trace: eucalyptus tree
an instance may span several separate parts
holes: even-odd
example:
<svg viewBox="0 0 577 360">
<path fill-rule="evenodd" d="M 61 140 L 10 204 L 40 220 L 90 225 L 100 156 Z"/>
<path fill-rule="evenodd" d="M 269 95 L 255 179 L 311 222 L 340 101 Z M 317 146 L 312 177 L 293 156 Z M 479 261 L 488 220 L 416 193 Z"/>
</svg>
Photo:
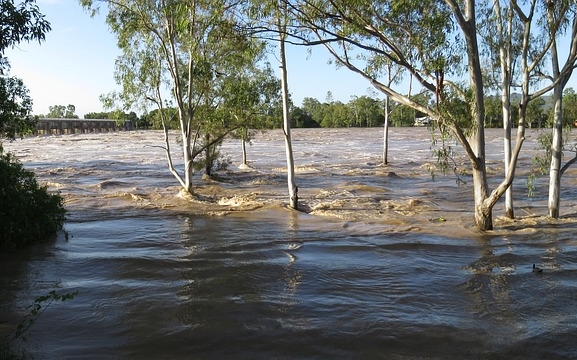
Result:
<svg viewBox="0 0 577 360">
<path fill-rule="evenodd" d="M 559 218 L 560 194 L 560 184 L 562 173 L 575 161 L 569 162 L 561 168 L 563 148 L 563 91 L 576 65 L 577 59 L 577 3 L 572 0 L 562 0 L 556 1 L 546 0 L 544 4 L 546 16 L 546 33 L 551 46 L 550 51 L 552 72 L 549 78 L 554 85 L 553 94 L 554 108 L 552 141 L 551 146 L 551 157 L 549 175 L 549 195 L 548 204 L 549 216 L 553 218 Z M 568 25 L 570 29 L 569 38 L 571 39 L 567 57 L 564 64 L 560 63 L 557 41 L 559 34 Z"/>
<path fill-rule="evenodd" d="M 364 59 L 367 63 L 365 70 L 370 76 L 374 78 L 384 76 L 385 78 L 385 85 L 390 88 L 394 85 L 401 82 L 403 73 L 403 67 L 399 66 L 388 58 L 385 56 L 374 55 Z M 390 124 L 389 117 L 392 111 L 391 108 L 391 99 L 389 95 L 385 93 L 384 106 L 383 111 L 384 115 L 383 134 L 383 142 L 382 161 L 383 165 L 388 165 L 389 134 L 389 126 Z M 400 43 L 398 46 L 402 46 Z"/>
<path fill-rule="evenodd" d="M 383 146 L 382 161 L 384 165 L 388 165 L 389 132 L 390 120 L 389 118 L 392 111 L 390 103 L 390 96 L 386 93 L 384 103 L 384 114 L 383 137 Z M 402 68 L 395 66 L 393 62 L 385 58 L 384 66 L 386 74 L 386 86 L 390 88 L 395 84 L 401 81 L 402 77 Z"/>
<path fill-rule="evenodd" d="M 293 21 L 288 10 L 289 6 L 282 0 L 252 0 L 247 3 L 245 11 L 241 16 L 245 21 L 241 28 L 243 32 L 247 32 L 251 36 L 266 40 L 271 44 L 276 44 L 278 47 L 277 59 L 279 63 L 281 91 L 282 111 L 282 126 L 285 145 L 285 151 L 287 166 L 287 183 L 289 198 L 289 206 L 294 209 L 298 209 L 298 188 L 296 184 L 294 158 L 292 144 L 290 110 L 290 99 L 288 85 L 288 77 L 286 51 L 287 40 L 293 27 L 292 22 Z"/>
<path fill-rule="evenodd" d="M 573 88 L 569 87 L 564 90 L 563 97 L 563 116 L 564 118 L 563 123 L 565 127 L 572 126 L 577 126 L 577 94 Z"/>
<path fill-rule="evenodd" d="M 278 35 L 280 70 L 283 123 L 283 128 L 287 166 L 287 183 L 289 195 L 289 206 L 294 209 L 298 209 L 298 188 L 296 184 L 294 164 L 294 156 L 292 146 L 290 112 L 290 103 L 288 85 L 288 80 L 286 54 L 286 39 L 288 35 L 287 29 L 290 21 L 286 4 L 281 0 L 275 15 L 275 22 Z"/>
<path fill-rule="evenodd" d="M 293 4 L 292 9 L 302 23 L 316 37 L 309 42 L 323 44 L 340 64 L 364 77 L 377 89 L 401 105 L 405 105 L 426 114 L 436 121 L 441 128 L 450 128 L 461 142 L 471 160 L 475 191 L 475 220 L 480 229 L 492 229 L 491 204 L 487 202 L 488 195 L 485 165 L 483 118 L 484 114 L 481 69 L 478 59 L 478 47 L 475 29 L 476 23 L 474 1 L 465 1 L 464 9 L 455 1 L 440 2 L 436 1 L 356 1 L 353 6 L 345 0 L 301 0 Z M 366 63 L 371 57 L 388 59 L 412 76 L 424 90 L 433 94 L 436 100 L 434 105 L 422 105 L 397 91 L 367 68 Z M 464 128 L 463 114 L 451 114 L 451 109 L 447 106 L 449 99 L 458 96 L 467 101 L 471 118 L 469 129 Z M 468 56 L 469 89 L 463 89 L 447 79 L 451 76 L 460 77 L 464 59 L 459 56 L 463 48 Z M 462 31 L 458 33 L 453 31 L 454 24 Z M 365 61 L 357 61 L 359 52 Z"/>
<path fill-rule="evenodd" d="M 75 106 L 71 104 L 70 104 L 66 106 L 62 105 L 57 105 L 49 106 L 49 111 L 46 115 L 46 117 L 51 118 L 64 118 L 77 119 L 78 117 L 75 112 L 76 110 Z"/>
<path fill-rule="evenodd" d="M 304 97 L 302 101 L 302 107 L 301 105 L 302 110 L 312 117 L 316 122 L 320 123 L 320 121 L 323 117 L 324 106 L 320 102 L 319 100 L 314 98 L 308 97 Z"/>
<path fill-rule="evenodd" d="M 509 170 L 511 161 L 512 141 L 511 135 L 513 122 L 512 117 L 511 92 L 513 85 L 516 61 L 520 56 L 520 46 L 519 41 L 522 37 L 520 30 L 520 23 L 515 15 L 514 4 L 511 0 L 508 5 L 499 0 L 492 0 L 484 10 L 482 16 L 484 20 L 479 29 L 484 40 L 483 44 L 488 51 L 488 63 L 487 67 L 488 83 L 493 85 L 500 93 L 501 111 L 503 130 L 504 159 L 505 177 Z M 505 215 L 510 218 L 514 218 L 513 193 L 513 183 L 505 191 Z M 497 79 L 491 79 L 498 72 Z"/>
<path fill-rule="evenodd" d="M 548 57 L 555 57 L 556 49 L 556 38 L 562 34 L 563 23 L 567 21 L 558 9 L 554 16 L 547 15 L 560 4 L 569 2 L 555 2 L 548 0 L 534 0 L 519 2 L 515 0 L 509 1 L 506 8 L 501 8 L 501 1 L 493 0 L 494 18 L 486 17 L 485 22 L 489 24 L 495 23 L 496 32 L 488 31 L 486 38 L 489 47 L 496 48 L 499 53 L 498 60 L 494 62 L 500 64 L 501 74 L 500 81 L 503 119 L 505 132 L 505 161 L 506 173 L 516 160 L 510 156 L 511 148 L 510 125 L 512 116 L 511 107 L 511 88 L 517 79 L 521 92 L 521 96 L 518 103 L 518 113 L 517 146 L 524 138 L 525 127 L 535 122 L 543 122 L 535 117 L 543 100 L 539 98 L 559 85 L 559 79 L 553 79 L 549 85 L 540 86 L 539 80 L 547 77 L 544 73 L 546 66 L 545 62 Z M 509 187 L 506 199 L 506 215 L 513 217 L 513 204 Z M 570 75 L 570 70 L 575 64 L 574 55 L 569 55 L 563 73 Z M 484 29 L 493 29 L 493 26 L 484 25 Z M 518 68 L 513 67 L 516 58 L 518 62 Z M 518 72 L 518 77 L 513 76 L 514 69 Z M 497 39 L 496 43 L 491 39 Z"/>
<path fill-rule="evenodd" d="M 347 107 L 352 111 L 353 115 L 352 120 L 349 124 L 349 126 L 358 127 L 374 127 L 382 123 L 383 119 L 381 104 L 379 100 L 366 96 L 352 96 L 350 101 L 347 103 Z"/>
<path fill-rule="evenodd" d="M 484 95 L 485 91 L 477 22 L 477 7 L 486 5 L 472 0 L 458 1 L 454 0 L 394 1 L 379 0 L 375 1 L 363 0 L 352 4 L 345 0 L 299 0 L 290 7 L 304 25 L 316 38 L 309 43 L 323 44 L 333 55 L 339 63 L 367 79 L 373 86 L 401 105 L 408 106 L 430 117 L 440 130 L 449 130 L 462 146 L 471 164 L 473 183 L 475 224 L 480 230 L 488 230 L 493 228 L 492 214 L 494 206 L 513 182 L 516 164 L 524 138 L 522 131 L 518 132 L 517 140 L 510 159 L 507 173 L 495 189 L 489 191 L 486 164 L 484 125 L 485 119 Z M 416 103 L 409 95 L 404 95 L 366 69 L 366 63 L 357 61 L 359 52 L 365 60 L 371 57 L 384 57 L 401 68 L 413 78 L 421 89 L 433 96 L 434 102 L 427 104 Z"/>
<path fill-rule="evenodd" d="M 86 8 L 96 12 L 101 4 L 105 4 L 108 11 L 106 20 L 112 32 L 117 35 L 119 47 L 123 54 L 117 59 L 115 77 L 123 90 L 103 98 L 105 105 L 110 106 L 114 104 L 126 108 L 148 108 L 152 105 L 158 109 L 164 132 L 165 151 L 169 169 L 185 191 L 193 193 L 192 179 L 197 158 L 212 146 L 220 142 L 227 134 L 242 125 L 218 111 L 224 102 L 220 84 L 241 68 L 251 65 L 263 53 L 262 43 L 246 37 L 236 31 L 234 10 L 238 3 L 232 0 L 208 0 L 204 1 L 188 0 L 78 0 Z M 180 171 L 174 164 L 171 146 L 173 141 L 169 133 L 168 124 L 174 117 L 179 125 L 182 161 L 184 170 Z M 177 109 L 176 115 L 166 110 L 172 107 Z"/>
<path fill-rule="evenodd" d="M 246 71 L 240 71 L 232 75 L 229 81 L 224 84 L 225 97 L 224 108 L 242 126 L 236 131 L 235 136 L 241 139 L 242 157 L 242 162 L 241 166 L 247 166 L 247 159 L 246 142 L 250 140 L 250 131 L 256 129 L 261 129 L 266 128 L 268 117 L 275 113 L 275 107 L 279 106 L 281 101 L 280 86 L 279 78 L 274 77 L 269 63 L 263 68 L 246 69 Z"/>
</svg>

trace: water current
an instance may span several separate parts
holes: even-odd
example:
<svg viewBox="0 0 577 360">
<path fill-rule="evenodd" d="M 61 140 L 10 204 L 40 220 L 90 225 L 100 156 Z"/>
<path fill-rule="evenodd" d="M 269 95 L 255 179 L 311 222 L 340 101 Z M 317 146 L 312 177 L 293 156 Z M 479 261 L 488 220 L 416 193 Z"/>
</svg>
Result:
<svg viewBox="0 0 577 360">
<path fill-rule="evenodd" d="M 437 161 L 431 155 L 430 135 L 425 128 L 392 128 L 388 166 L 381 165 L 382 134 L 380 129 L 297 130 L 293 132 L 298 192 L 305 212 L 287 209 L 284 143 L 280 130 L 256 134 L 248 149 L 249 169 L 239 169 L 240 143 L 227 139 L 221 151 L 231 162 L 227 171 L 220 171 L 218 180 L 195 179 L 195 198 L 184 197 L 166 166 L 161 133 L 153 131 L 32 137 L 4 144 L 51 189 L 63 193 L 68 211 L 65 230 L 53 240 L 16 253 L 0 255 L 0 326 L 17 322 L 36 297 L 54 289 L 61 293 L 79 291 L 74 300 L 51 305 L 29 331 L 24 347 L 36 359 L 566 359 L 577 358 L 577 263 L 575 171 L 565 173 L 561 220 L 546 219 L 547 179 L 536 180 L 534 197 L 527 197 L 526 182 L 539 131 L 529 131 L 515 186 L 517 220 L 504 219 L 501 202 L 495 208 L 495 231 L 481 232 L 474 229 L 472 213 L 472 184 L 466 159 L 457 145 L 455 159 L 462 183 L 452 174 L 432 179 L 429 168 Z M 488 159 L 491 187 L 499 183 L 503 173 L 501 131 L 488 131 Z M 544 269 L 542 273 L 532 272 L 533 262 Z"/>
</svg>

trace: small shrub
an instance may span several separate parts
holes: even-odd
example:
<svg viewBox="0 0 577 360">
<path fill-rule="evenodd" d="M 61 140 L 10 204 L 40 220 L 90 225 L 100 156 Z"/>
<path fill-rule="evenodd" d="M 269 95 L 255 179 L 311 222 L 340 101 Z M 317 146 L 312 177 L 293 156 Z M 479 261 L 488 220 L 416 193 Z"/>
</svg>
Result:
<svg viewBox="0 0 577 360">
<path fill-rule="evenodd" d="M 58 194 L 49 194 L 45 186 L 39 186 L 33 172 L 26 170 L 20 162 L 10 153 L 4 153 L 0 144 L 0 250 L 13 250 L 44 239 L 62 228 L 66 211 L 63 206 L 63 198 Z"/>
</svg>

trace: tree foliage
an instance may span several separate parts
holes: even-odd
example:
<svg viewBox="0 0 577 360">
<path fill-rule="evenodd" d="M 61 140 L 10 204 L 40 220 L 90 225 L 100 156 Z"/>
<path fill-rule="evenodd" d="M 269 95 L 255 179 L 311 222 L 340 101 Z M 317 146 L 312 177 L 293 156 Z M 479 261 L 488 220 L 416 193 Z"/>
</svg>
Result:
<svg viewBox="0 0 577 360">
<path fill-rule="evenodd" d="M 8 59 L 4 57 L 5 50 L 23 41 L 31 41 L 35 40 L 40 42 L 45 39 L 45 33 L 50 31 L 50 25 L 40 12 L 34 0 L 25 0 L 15 4 L 13 0 L 0 0 L 0 136 L 13 139 L 30 131 L 35 125 L 36 119 L 30 115 L 32 110 L 32 101 L 26 88 L 20 79 L 9 76 L 9 64 Z"/>
<path fill-rule="evenodd" d="M 70 104 L 66 106 L 64 105 L 57 105 L 49 106 L 49 111 L 45 116 L 45 117 L 50 118 L 58 118 L 75 119 L 79 118 L 79 116 L 75 114 L 76 109 L 74 105 Z"/>
<path fill-rule="evenodd" d="M 4 154 L 0 146 L 0 248 L 11 250 L 21 247 L 44 238 L 62 228 L 65 214 L 62 197 L 57 194 L 50 194 L 45 186 L 41 186 L 37 183 L 34 173 L 25 169 L 21 163 L 10 153 Z"/>
<path fill-rule="evenodd" d="M 62 196 L 56 194 L 49 194 L 47 188 L 39 185 L 33 172 L 26 170 L 13 154 L 5 154 L 0 143 L 0 249 L 15 249 L 44 238 L 62 227 L 65 213 Z M 5 49 L 21 42 L 34 40 L 43 41 L 50 26 L 35 4 L 35 0 L 25 0 L 16 5 L 10 0 L 2 0 L 0 4 L 0 134 L 13 140 L 17 135 L 21 136 L 33 128 L 36 119 L 30 115 L 32 110 L 32 101 L 21 79 L 6 75 L 9 68 L 8 60 L 3 57 Z"/>
<path fill-rule="evenodd" d="M 37 118 L 31 115 L 32 109 L 32 100 L 29 96 L 28 90 L 24 85 L 21 79 L 14 77 L 4 75 L 0 75 L 0 136 L 13 140 L 18 136 L 22 136 L 32 130 L 36 124 Z"/>
<path fill-rule="evenodd" d="M 0 0 L 0 55 L 3 56 L 6 49 L 24 41 L 28 42 L 35 40 L 41 42 L 45 40 L 45 34 L 51 30 L 50 24 L 40 12 L 38 7 L 35 3 L 35 0 L 22 0 L 16 5 L 13 0 Z"/>
<path fill-rule="evenodd" d="M 230 113 L 222 110 L 226 101 L 226 82 L 241 69 L 252 66 L 262 56 L 264 47 L 262 43 L 246 37 L 235 30 L 234 8 L 240 5 L 234 1 L 222 0 L 192 1 L 117 0 L 105 1 L 108 9 L 107 22 L 118 39 L 118 45 L 124 54 L 117 60 L 115 79 L 122 87 L 122 91 L 103 98 L 106 105 L 121 107 L 125 109 L 136 107 L 149 108 L 151 104 L 157 109 L 165 135 L 165 148 L 169 169 L 186 192 L 192 193 L 192 178 L 198 157 L 210 147 L 217 144 L 230 132 L 242 126 Z M 173 118 L 179 127 L 184 171 L 179 170 L 174 164 L 171 149 L 171 139 L 168 134 Z M 98 6 L 97 2 L 81 0 L 81 4 L 93 10 Z M 164 111 L 168 108 L 176 108 L 177 116 Z"/>
</svg>

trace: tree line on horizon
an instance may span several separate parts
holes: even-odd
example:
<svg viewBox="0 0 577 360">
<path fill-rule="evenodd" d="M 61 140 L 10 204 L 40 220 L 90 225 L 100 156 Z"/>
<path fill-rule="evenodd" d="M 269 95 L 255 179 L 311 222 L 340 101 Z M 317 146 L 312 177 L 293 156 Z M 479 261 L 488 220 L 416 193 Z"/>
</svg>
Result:
<svg viewBox="0 0 577 360">
<path fill-rule="evenodd" d="M 385 118 L 384 111 L 384 100 L 367 96 L 353 97 L 347 103 L 332 100 L 329 92 L 326 100 L 322 102 L 312 97 L 304 97 L 301 106 L 291 104 L 290 110 L 291 126 L 295 128 L 336 128 L 359 127 L 380 127 L 384 125 Z M 92 112 L 84 115 L 84 119 L 108 119 L 117 120 L 121 125 L 126 121 L 132 122 L 137 129 L 162 129 L 162 123 L 158 108 L 139 116 L 133 111 L 126 113 L 119 110 L 112 111 Z M 526 120 L 528 128 L 551 128 L 553 124 L 553 113 L 554 109 L 550 96 L 543 96 L 529 103 Z M 390 127 L 406 127 L 415 126 L 415 120 L 426 115 L 408 106 L 393 102 L 390 106 L 389 119 Z M 577 94 L 573 88 L 566 88 L 563 94 L 563 127 L 577 127 Z M 503 128 L 503 122 L 500 98 L 488 95 L 485 99 L 486 107 L 486 116 L 485 127 L 490 128 Z M 61 105 L 50 106 L 47 114 L 38 115 L 41 118 L 80 118 L 75 112 L 75 106 L 71 104 L 67 106 Z M 280 120 L 262 118 L 253 122 L 255 129 L 270 129 L 283 127 Z M 178 124 L 175 120 L 167 122 L 167 126 L 174 130 L 178 129 Z M 513 94 L 512 107 L 519 106 L 519 99 Z M 512 112 L 512 122 L 518 121 L 518 113 Z M 175 108 L 168 108 L 164 111 L 178 112 Z M 433 101 L 420 95 L 423 101 Z"/>
</svg>

